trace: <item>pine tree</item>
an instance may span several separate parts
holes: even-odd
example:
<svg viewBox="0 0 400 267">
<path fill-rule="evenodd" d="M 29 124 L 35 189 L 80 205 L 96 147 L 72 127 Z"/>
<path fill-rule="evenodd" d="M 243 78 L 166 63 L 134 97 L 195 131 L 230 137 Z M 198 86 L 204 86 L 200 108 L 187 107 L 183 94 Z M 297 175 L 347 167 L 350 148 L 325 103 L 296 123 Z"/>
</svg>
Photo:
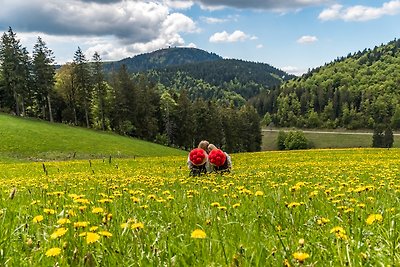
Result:
<svg viewBox="0 0 400 267">
<path fill-rule="evenodd" d="M 7 33 L 3 33 L 0 44 L 0 61 L 2 65 L 1 69 L 3 80 L 5 99 L 13 99 L 13 103 L 7 103 L 11 109 L 14 109 L 17 116 L 24 115 L 25 109 L 24 101 L 28 98 L 29 86 L 28 81 L 30 80 L 29 73 L 30 60 L 26 48 L 22 47 L 11 27 L 10 27 Z"/>
<path fill-rule="evenodd" d="M 51 101 L 51 93 L 53 90 L 55 82 L 54 75 L 55 75 L 54 58 L 53 52 L 47 47 L 45 42 L 39 36 L 37 42 L 34 46 L 33 51 L 33 65 L 32 63 L 33 76 L 35 87 L 35 95 L 37 102 L 41 109 L 43 114 L 43 117 L 46 118 L 46 108 L 48 112 L 48 119 L 53 123 L 53 117 Z"/>
<path fill-rule="evenodd" d="M 74 78 L 76 85 L 78 98 L 80 103 L 83 107 L 84 110 L 86 127 L 89 128 L 90 126 L 89 113 L 89 109 L 92 97 L 92 90 L 90 73 L 88 63 L 86 58 L 79 46 L 76 52 L 75 52 L 73 61 L 74 65 Z"/>
</svg>

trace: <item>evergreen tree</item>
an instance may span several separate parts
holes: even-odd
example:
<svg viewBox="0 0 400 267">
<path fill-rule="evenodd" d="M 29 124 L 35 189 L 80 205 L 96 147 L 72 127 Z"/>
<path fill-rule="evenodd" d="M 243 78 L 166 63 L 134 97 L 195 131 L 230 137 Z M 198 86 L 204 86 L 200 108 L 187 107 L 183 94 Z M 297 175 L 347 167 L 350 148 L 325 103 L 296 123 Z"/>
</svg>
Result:
<svg viewBox="0 0 400 267">
<path fill-rule="evenodd" d="M 77 90 L 78 99 L 80 103 L 83 107 L 85 119 L 86 127 L 90 128 L 89 109 L 92 98 L 92 90 L 90 74 L 89 66 L 86 58 L 79 46 L 76 52 L 75 52 L 73 61 L 74 65 L 74 78 Z"/>
<path fill-rule="evenodd" d="M 32 63 L 33 76 L 35 87 L 35 97 L 40 108 L 43 114 L 43 118 L 47 118 L 53 123 L 53 117 L 51 101 L 51 93 L 54 87 L 55 81 L 54 74 L 55 76 L 54 57 L 53 52 L 47 47 L 45 42 L 39 36 L 37 42 L 34 46 L 33 51 L 33 65 Z M 46 108 L 48 112 L 48 116 L 46 116 Z"/>
<path fill-rule="evenodd" d="M 1 69 L 3 80 L 3 84 L 5 99 L 6 101 L 12 99 L 12 102 L 3 103 L 7 105 L 12 109 L 14 109 L 17 116 L 24 115 L 25 111 L 24 101 L 28 95 L 28 88 L 27 83 L 30 79 L 29 74 L 29 56 L 25 48 L 22 48 L 19 39 L 17 39 L 16 35 L 10 27 L 7 33 L 3 33 L 0 44 L 0 61 L 2 64 Z"/>
<path fill-rule="evenodd" d="M 194 134 L 195 136 L 195 125 L 196 123 L 194 118 L 193 105 L 189 98 L 186 90 L 182 90 L 179 95 L 177 102 L 176 119 L 176 125 L 179 130 L 176 134 L 175 141 L 176 139 L 176 145 L 183 148 L 187 150 L 195 146 Z"/>
</svg>

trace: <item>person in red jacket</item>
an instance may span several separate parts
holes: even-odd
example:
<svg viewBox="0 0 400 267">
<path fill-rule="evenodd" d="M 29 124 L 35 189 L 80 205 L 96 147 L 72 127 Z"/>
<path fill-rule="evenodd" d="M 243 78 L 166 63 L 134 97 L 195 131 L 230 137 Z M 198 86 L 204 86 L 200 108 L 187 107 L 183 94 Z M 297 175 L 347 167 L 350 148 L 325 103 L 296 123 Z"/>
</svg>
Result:
<svg viewBox="0 0 400 267">
<path fill-rule="evenodd" d="M 209 152 L 208 159 L 210 166 L 211 171 L 220 172 L 229 172 L 232 167 L 231 157 L 225 152 L 220 149 L 219 149 L 214 145 L 213 144 L 209 144 L 208 148 Z"/>
<path fill-rule="evenodd" d="M 187 163 L 189 169 L 192 176 L 199 175 L 202 173 L 207 173 L 208 170 L 209 172 L 208 155 L 208 148 L 209 142 L 204 140 L 199 143 L 198 148 L 191 150 L 188 156 Z"/>
</svg>

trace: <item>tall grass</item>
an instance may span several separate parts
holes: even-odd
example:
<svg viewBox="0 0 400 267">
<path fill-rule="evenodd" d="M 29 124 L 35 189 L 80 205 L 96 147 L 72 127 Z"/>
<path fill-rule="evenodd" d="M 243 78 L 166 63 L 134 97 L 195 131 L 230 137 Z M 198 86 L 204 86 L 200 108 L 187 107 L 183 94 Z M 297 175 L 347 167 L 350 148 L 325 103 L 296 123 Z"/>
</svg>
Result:
<svg viewBox="0 0 400 267">
<path fill-rule="evenodd" d="M 221 175 L 211 174 L 198 177 L 189 177 L 185 166 L 186 156 L 124 159 L 61 162 L 0 164 L 0 265 L 17 266 L 256 266 L 390 266 L 400 265 L 399 246 L 399 189 L 400 150 L 354 149 L 350 150 L 324 150 L 232 154 L 233 173 Z"/>
</svg>

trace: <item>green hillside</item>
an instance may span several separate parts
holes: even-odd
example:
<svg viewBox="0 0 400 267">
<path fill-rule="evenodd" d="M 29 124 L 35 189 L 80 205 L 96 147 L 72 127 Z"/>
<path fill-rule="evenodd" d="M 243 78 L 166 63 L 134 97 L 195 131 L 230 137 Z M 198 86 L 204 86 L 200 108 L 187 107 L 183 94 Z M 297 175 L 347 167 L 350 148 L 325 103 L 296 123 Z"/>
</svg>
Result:
<svg viewBox="0 0 400 267">
<path fill-rule="evenodd" d="M 146 71 L 152 69 L 163 68 L 171 66 L 186 64 L 209 61 L 220 60 L 221 57 L 213 53 L 208 52 L 200 49 L 192 48 L 177 48 L 172 48 L 162 49 L 149 53 L 141 54 L 136 56 L 123 59 L 119 61 L 112 62 L 108 62 L 104 64 L 104 70 L 108 72 L 119 69 L 124 64 L 129 72 L 135 72 Z"/>
<path fill-rule="evenodd" d="M 371 129 L 381 125 L 389 125 L 395 130 L 400 129 L 400 44 L 400 40 L 396 39 L 388 43 L 377 46 L 372 49 L 366 49 L 337 59 L 326 65 L 319 67 L 300 77 L 284 83 L 280 88 L 279 93 L 266 91 L 251 101 L 262 115 L 268 112 L 271 116 L 272 122 L 277 126 L 307 128 L 341 128 L 354 129 L 367 128 Z"/>
<path fill-rule="evenodd" d="M 81 128 L 68 126 L 63 124 L 49 123 L 33 119 L 18 118 L 0 113 L 0 161 L 27 160 L 56 160 L 81 159 L 117 157 L 154 156 L 165 156 L 186 155 L 185 151 L 170 148 L 152 143 L 108 133 Z"/>
</svg>

